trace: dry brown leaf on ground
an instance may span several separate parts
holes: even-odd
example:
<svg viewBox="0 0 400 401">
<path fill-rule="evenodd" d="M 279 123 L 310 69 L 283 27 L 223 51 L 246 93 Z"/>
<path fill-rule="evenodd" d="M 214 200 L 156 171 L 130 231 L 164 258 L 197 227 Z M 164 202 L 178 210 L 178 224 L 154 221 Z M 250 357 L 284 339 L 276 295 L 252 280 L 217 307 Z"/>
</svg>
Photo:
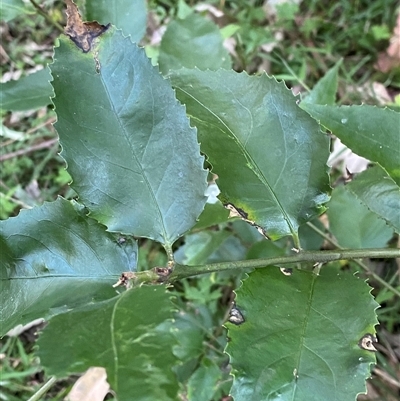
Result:
<svg viewBox="0 0 400 401">
<path fill-rule="evenodd" d="M 106 380 L 107 378 L 105 369 L 101 367 L 91 367 L 76 381 L 67 397 L 66 396 L 65 401 L 103 401 L 106 395 L 109 391 L 110 387 Z"/>
<path fill-rule="evenodd" d="M 399 12 L 396 25 L 394 29 L 393 35 L 390 40 L 390 44 L 386 52 L 380 53 L 377 63 L 375 64 L 375 68 L 385 73 L 389 72 L 392 68 L 400 67 L 400 12 Z"/>
</svg>

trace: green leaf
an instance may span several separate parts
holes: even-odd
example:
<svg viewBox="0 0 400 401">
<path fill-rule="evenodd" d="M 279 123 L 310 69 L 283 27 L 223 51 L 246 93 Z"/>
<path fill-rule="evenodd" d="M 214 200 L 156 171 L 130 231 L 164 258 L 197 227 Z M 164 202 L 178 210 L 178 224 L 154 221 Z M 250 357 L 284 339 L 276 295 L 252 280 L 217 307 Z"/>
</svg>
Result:
<svg viewBox="0 0 400 401">
<path fill-rule="evenodd" d="M 50 99 L 54 94 L 50 82 L 52 78 L 49 70 L 46 66 L 44 69 L 21 78 L 18 80 L 14 80 L 4 83 L 0 83 L 0 89 L 2 94 L 1 109 L 7 111 L 21 111 L 42 108 L 52 103 Z"/>
<path fill-rule="evenodd" d="M 40 336 L 38 342 L 39 349 L 38 354 L 47 374 L 60 377 L 84 371 L 92 366 L 103 366 L 106 370 L 109 383 L 120 401 L 176 400 L 178 385 L 175 375 L 170 368 L 177 362 L 171 351 L 175 341 L 169 331 L 164 330 L 163 325 L 170 316 L 172 306 L 169 295 L 163 286 L 142 286 L 126 291 L 121 295 L 101 303 L 59 315 L 53 318 Z"/>
<path fill-rule="evenodd" d="M 0 21 L 8 22 L 20 15 L 29 13 L 25 6 L 24 2 L 21 0 L 2 0 L 1 2 L 0 13 Z"/>
<path fill-rule="evenodd" d="M 354 195 L 373 212 L 385 220 L 387 224 L 393 227 L 397 233 L 400 233 L 400 188 L 388 175 L 386 171 L 378 165 L 377 165 L 357 175 L 346 187 Z"/>
<path fill-rule="evenodd" d="M 193 374 L 190 378 L 187 385 L 188 391 L 188 400 L 193 401 L 209 401 L 213 399 L 214 394 L 218 387 L 218 383 L 221 381 L 222 375 L 221 369 L 215 364 L 215 362 L 207 358 L 203 358 L 201 364 L 198 368 Z"/>
<path fill-rule="evenodd" d="M 323 268 L 319 276 L 309 271 L 295 270 L 291 276 L 284 275 L 275 267 L 253 271 L 237 291 L 236 304 L 245 319 L 241 325 L 228 324 L 230 341 L 227 347 L 227 352 L 230 356 L 234 377 L 234 381 L 231 393 L 235 401 L 281 400 L 300 401 L 354 401 L 357 394 L 365 390 L 365 379 L 370 376 L 370 364 L 376 362 L 373 352 L 361 349 L 358 344 L 361 338 L 368 333 L 374 335 L 377 322 L 375 310 L 378 306 L 370 294 L 371 288 L 363 281 L 347 273 L 341 273 L 328 266 Z"/>
<path fill-rule="evenodd" d="M 229 211 L 224 207 L 220 201 L 215 202 L 217 203 L 207 203 L 203 211 L 200 215 L 197 223 L 193 228 L 193 230 L 198 230 L 206 228 L 220 224 L 228 221 L 229 217 Z"/>
<path fill-rule="evenodd" d="M 319 104 L 323 105 L 324 104 L 332 105 L 335 104 L 336 98 L 336 94 L 338 86 L 338 69 L 342 62 L 342 59 L 335 64 L 335 66 L 328 70 L 324 77 L 319 80 L 305 99 L 300 103 L 300 108 L 306 103 Z"/>
<path fill-rule="evenodd" d="M 247 259 L 259 259 L 273 257 L 277 257 L 285 255 L 285 249 L 277 246 L 275 242 L 267 241 L 260 241 L 253 244 L 250 248 L 246 256 Z"/>
<path fill-rule="evenodd" d="M 307 224 L 303 224 L 299 229 L 299 235 L 301 239 L 303 248 L 305 250 L 321 250 L 324 240 L 324 238 Z M 317 217 L 310 222 L 310 223 L 315 226 L 321 231 L 324 232 L 325 228 L 321 221 Z"/>
<path fill-rule="evenodd" d="M 56 201 L 30 210 L 24 210 L 16 217 L 0 222 L 0 234 L 2 255 L 1 260 L 1 314 L 1 336 L 16 325 L 26 323 L 41 317 L 46 318 L 79 306 L 113 297 L 116 293 L 112 286 L 123 271 L 136 270 L 137 246 L 135 241 L 127 240 L 123 243 L 118 243 L 117 239 L 94 220 L 87 217 L 81 205 L 60 198 Z"/>
<path fill-rule="evenodd" d="M 328 204 L 328 209 L 327 213 L 329 221 L 330 230 L 337 240 L 340 245 L 345 248 L 357 248 L 355 249 L 385 247 L 393 235 L 393 229 L 386 225 L 385 221 L 380 218 L 366 207 L 363 203 L 344 186 L 340 186 L 333 190 L 331 200 Z M 363 188 L 364 192 L 367 189 Z"/>
<path fill-rule="evenodd" d="M 244 73 L 239 74 L 232 71 L 220 70 L 215 72 L 183 69 L 172 76 L 172 81 L 180 101 L 185 104 L 192 122 L 197 127 L 202 148 L 218 177 L 218 186 L 221 191 L 220 198 L 224 204 L 229 203 L 242 210 L 247 218 L 262 227 L 273 240 L 290 234 L 296 238 L 299 225 L 313 218 L 324 210 L 320 205 L 328 200 L 327 192 L 329 188 L 326 163 L 329 154 L 327 137 L 320 133 L 318 125 L 296 105 L 296 99 L 283 83 L 279 83 L 265 75 L 251 77 Z"/>
<path fill-rule="evenodd" d="M 185 244 L 175 253 L 175 258 L 178 263 L 188 265 L 200 265 L 206 263 L 215 263 L 215 262 L 239 260 L 244 257 L 245 250 L 237 238 L 233 237 L 229 231 L 224 230 L 220 231 L 204 231 L 185 236 Z"/>
<path fill-rule="evenodd" d="M 194 10 L 190 6 L 186 4 L 185 0 L 178 0 L 177 9 L 177 15 L 176 15 L 178 19 L 183 19 L 187 17 L 188 15 L 192 14 Z"/>
<path fill-rule="evenodd" d="M 378 163 L 385 168 L 398 185 L 400 185 L 400 137 L 399 133 L 400 121 L 400 113 L 387 109 L 381 109 L 374 106 L 363 105 L 359 106 L 325 106 L 306 103 L 302 106 L 312 117 L 319 121 L 343 142 L 346 146 L 359 155 Z"/>
<path fill-rule="evenodd" d="M 192 68 L 196 67 L 202 70 L 209 69 L 216 70 L 219 68 L 230 68 L 231 64 L 229 53 L 223 46 L 223 40 L 218 28 L 214 23 L 197 14 L 191 14 L 183 20 L 177 20 L 173 21 L 169 24 L 161 42 L 159 58 L 160 71 L 165 74 L 170 70 L 180 69 L 182 67 Z"/>
<path fill-rule="evenodd" d="M 206 172 L 203 168 L 203 158 L 200 153 L 195 130 L 190 127 L 183 107 L 176 101 L 174 93 L 169 84 L 151 64 L 143 49 L 133 44 L 118 31 L 110 28 L 100 39 L 94 52 L 84 53 L 70 41 L 62 38 L 55 54 L 56 61 L 52 66 L 56 96 L 54 100 L 58 117 L 56 126 L 63 149 L 62 155 L 68 164 L 68 170 L 74 181 L 72 187 L 91 212 L 91 216 L 107 226 L 109 231 L 126 233 L 157 240 L 168 247 L 194 225 L 205 204 Z"/>
<path fill-rule="evenodd" d="M 174 348 L 174 354 L 182 361 L 187 361 L 191 359 L 200 357 L 204 350 L 205 335 L 207 334 L 207 330 L 204 330 L 204 319 L 201 313 L 198 311 L 190 313 L 190 312 L 181 309 L 174 318 L 174 323 L 172 329 L 172 333 L 176 339 L 177 344 Z"/>
<path fill-rule="evenodd" d="M 147 19 L 146 0 L 120 0 L 116 1 L 102 0 L 86 0 L 85 4 L 86 12 L 86 18 L 89 20 L 95 20 L 104 25 L 110 23 L 122 30 L 125 35 L 130 35 L 132 42 L 138 42 L 143 38 L 146 29 Z"/>
</svg>

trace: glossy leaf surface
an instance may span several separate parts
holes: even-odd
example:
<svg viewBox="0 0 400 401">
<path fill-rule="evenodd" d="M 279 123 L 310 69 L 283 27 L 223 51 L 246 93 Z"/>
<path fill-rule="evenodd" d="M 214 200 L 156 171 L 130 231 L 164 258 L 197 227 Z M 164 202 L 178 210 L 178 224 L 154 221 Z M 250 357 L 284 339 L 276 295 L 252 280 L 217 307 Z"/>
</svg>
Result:
<svg viewBox="0 0 400 401">
<path fill-rule="evenodd" d="M 39 338 L 38 344 L 39 348 L 38 355 L 48 374 L 62 377 L 70 374 L 84 371 L 92 366 L 101 366 L 107 370 L 107 379 L 113 390 L 117 393 L 119 401 L 176 400 L 178 385 L 175 375 L 171 368 L 175 364 L 176 360 L 172 353 L 172 348 L 175 342 L 173 336 L 161 326 L 170 317 L 172 305 L 164 287 L 143 286 L 134 288 L 114 298 L 101 303 L 54 317 Z"/>
<path fill-rule="evenodd" d="M 56 97 L 54 101 L 58 117 L 56 126 L 63 149 L 62 155 L 68 163 L 68 170 L 74 181 L 71 185 L 91 212 L 91 216 L 107 226 L 109 230 L 151 238 L 169 246 L 180 236 L 194 225 L 205 204 L 206 173 L 203 169 L 203 159 L 200 155 L 195 129 L 190 128 L 184 109 L 176 100 L 170 85 L 151 64 L 144 51 L 122 36 L 121 32 L 111 28 L 99 38 L 96 49 L 85 54 L 70 41 L 64 38 L 60 42 L 60 47 L 56 49 L 55 62 L 52 67 Z"/>
<path fill-rule="evenodd" d="M 182 67 L 192 68 L 196 67 L 202 70 L 208 69 L 215 70 L 219 68 L 230 68 L 231 64 L 229 53 L 223 46 L 223 40 L 218 28 L 213 22 L 197 14 L 194 13 L 181 20 L 177 19 L 169 24 L 161 42 L 159 57 L 160 69 L 164 74 L 171 70 L 179 69 Z"/>
<path fill-rule="evenodd" d="M 106 25 L 110 23 L 121 29 L 126 36 L 130 35 L 132 42 L 138 42 L 143 38 L 146 28 L 147 19 L 146 0 L 116 0 L 112 1 L 106 0 L 85 0 L 86 18 L 88 20 L 95 20 L 104 25 Z"/>
<path fill-rule="evenodd" d="M 330 130 L 348 147 L 354 152 L 370 160 L 378 163 L 387 170 L 391 177 L 400 185 L 400 136 L 399 132 L 400 122 L 400 113 L 394 111 L 389 109 L 381 109 L 377 107 L 368 105 L 356 106 L 326 106 L 304 103 L 303 107 L 306 111 L 323 125 Z"/>
<path fill-rule="evenodd" d="M 328 204 L 329 207 L 327 212 L 330 230 L 342 248 L 374 248 L 385 247 L 393 235 L 393 229 L 387 225 L 383 219 L 379 218 L 377 214 L 368 209 L 358 198 L 345 187 L 341 186 L 334 189 L 331 200 Z"/>
<path fill-rule="evenodd" d="M 367 333 L 374 334 L 374 327 L 377 322 L 375 311 L 378 305 L 369 293 L 371 288 L 363 281 L 347 273 L 339 273 L 337 269 L 327 266 L 322 268 L 320 275 L 316 275 L 309 271 L 295 270 L 291 276 L 283 275 L 277 267 L 253 271 L 237 291 L 236 304 L 245 319 L 241 325 L 228 324 L 230 341 L 227 347 L 235 377 L 231 393 L 236 401 L 257 401 L 262 400 L 275 401 L 353 401 L 358 393 L 365 391 L 365 380 L 370 374 L 370 364 L 375 361 L 375 353 L 360 348 L 359 341 Z"/>
<path fill-rule="evenodd" d="M 1 336 L 16 325 L 26 323 L 38 318 L 47 318 L 73 308 L 113 297 L 116 293 L 112 286 L 117 280 L 122 271 L 136 270 L 137 248 L 136 242 L 127 240 L 121 245 L 115 236 L 105 231 L 105 227 L 85 215 L 85 210 L 79 205 L 60 198 L 56 201 L 30 210 L 24 210 L 16 217 L 0 222 L 1 256 Z"/>
<path fill-rule="evenodd" d="M 325 163 L 328 157 L 328 138 L 321 133 L 317 124 L 303 111 L 296 105 L 296 99 L 284 85 L 265 75 L 251 77 L 244 73 L 239 74 L 232 71 L 219 70 L 215 72 L 183 69 L 172 76 L 172 81 L 180 101 L 185 104 L 192 122 L 198 129 L 202 149 L 213 167 L 213 172 L 219 176 L 217 183 L 221 192 L 220 199 L 225 203 L 232 203 L 237 209 L 241 209 L 249 220 L 253 221 L 264 229 L 271 238 L 276 239 L 286 235 L 297 236 L 299 225 L 309 220 L 324 209 L 320 206 L 329 199 L 327 193 L 329 189 Z"/>
<path fill-rule="evenodd" d="M 393 227 L 397 233 L 400 233 L 400 188 L 388 175 L 384 169 L 377 165 L 357 175 L 354 180 L 345 187 L 360 200 L 365 205 L 373 212 L 385 220 L 387 224 Z"/>
<path fill-rule="evenodd" d="M 0 83 L 0 88 L 2 95 L 1 103 L 0 105 L 1 109 L 9 111 L 21 111 L 35 109 L 47 106 L 51 103 L 50 97 L 53 96 L 53 91 L 50 82 L 52 78 L 48 67 L 17 80 L 9 81 L 5 83 Z"/>
</svg>

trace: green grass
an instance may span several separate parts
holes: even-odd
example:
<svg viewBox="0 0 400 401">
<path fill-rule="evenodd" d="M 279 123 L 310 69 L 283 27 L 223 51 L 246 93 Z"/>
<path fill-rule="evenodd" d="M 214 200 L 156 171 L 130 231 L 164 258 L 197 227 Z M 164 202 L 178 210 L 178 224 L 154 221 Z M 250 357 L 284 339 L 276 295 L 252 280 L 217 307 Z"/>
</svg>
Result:
<svg viewBox="0 0 400 401">
<path fill-rule="evenodd" d="M 259 72 L 260 66 L 268 72 L 286 80 L 287 84 L 305 90 L 304 86 L 311 87 L 342 57 L 343 61 L 339 71 L 339 104 L 360 103 L 379 104 L 379 99 L 358 88 L 377 82 L 382 84 L 390 93 L 398 93 L 400 86 L 400 70 L 393 69 L 387 73 L 380 72 L 374 66 L 380 53 L 386 49 L 396 21 L 397 0 L 359 0 L 349 1 L 303 0 L 299 6 L 282 5 L 275 16 L 265 13 L 262 1 L 246 1 L 212 0 L 208 2 L 224 11 L 224 17 L 218 21 L 221 27 L 230 24 L 237 25 L 238 29 L 234 36 L 236 43 L 233 65 L 237 71 Z M 57 136 L 51 124 L 55 121 L 55 113 L 50 107 L 36 111 L 17 113 L 2 112 L 2 123 L 19 134 L 2 138 L 2 167 L 0 173 L 0 220 L 16 215 L 21 207 L 29 207 L 53 200 L 60 194 L 68 198 L 74 197 L 74 192 L 67 186 L 70 178 L 58 153 L 60 149 L 55 140 Z M 59 31 L 40 15 L 21 15 L 7 24 L 2 23 L 2 40 L 7 57 L 6 62 L 0 65 L 0 73 L 15 77 L 28 73 L 38 66 L 51 62 L 52 47 Z M 380 342 L 377 368 L 370 383 L 372 389 L 366 399 L 397 400 L 399 395 L 400 357 L 396 344 L 400 331 L 400 300 L 384 287 L 372 281 L 373 293 L 382 306 L 378 311 L 381 325 L 377 328 Z M 34 337 L 24 334 L 15 338 L 6 337 L 0 341 L 0 400 L 26 400 L 47 380 L 33 351 Z M 189 308 L 198 301 L 211 304 L 216 314 L 210 317 L 216 326 L 222 317 L 221 313 L 230 301 L 231 281 L 213 276 L 213 287 L 201 279 L 183 283 L 176 288 L 185 302 L 179 306 Z M 178 2 L 167 0 L 150 0 L 149 5 L 162 25 L 170 18 L 175 18 L 179 11 Z M 386 265 L 374 264 L 369 268 L 391 285 L 400 288 L 400 269 L 393 261 Z M 164 257 L 152 243 L 143 239 L 140 266 L 162 264 Z M 219 352 L 223 347 L 225 332 L 219 329 L 208 333 L 208 355 L 222 360 L 224 356 Z M 64 398 L 75 378 L 55 384 L 43 399 L 56 401 Z M 43 8 L 54 21 L 63 24 L 63 3 L 59 1 L 44 1 Z M 223 296 L 216 300 L 216 288 Z M 186 1 L 192 7 L 197 1 Z"/>
<path fill-rule="evenodd" d="M 17 337 L 6 337 L 0 340 L 0 400 L 9 401 L 15 401 L 28 400 L 43 384 L 47 380 L 40 365 L 38 358 L 34 356 L 33 352 L 36 327 L 35 327 Z M 72 380 L 67 381 L 63 380 L 53 386 L 45 399 L 49 401 L 61 401 L 68 393 L 71 387 Z"/>
</svg>

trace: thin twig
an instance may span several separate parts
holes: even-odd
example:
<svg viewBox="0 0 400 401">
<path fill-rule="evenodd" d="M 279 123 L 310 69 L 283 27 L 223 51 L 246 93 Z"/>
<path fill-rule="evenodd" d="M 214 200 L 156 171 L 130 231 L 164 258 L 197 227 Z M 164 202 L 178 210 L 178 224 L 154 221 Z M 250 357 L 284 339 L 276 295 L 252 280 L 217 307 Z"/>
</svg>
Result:
<svg viewBox="0 0 400 401">
<path fill-rule="evenodd" d="M 9 153 L 2 155 L 0 155 L 0 162 L 16 157 L 24 155 L 34 151 L 46 148 L 50 148 L 51 147 L 58 142 L 58 138 L 54 138 L 31 146 L 27 148 L 21 149 L 17 151 Z"/>
<path fill-rule="evenodd" d="M 51 124 L 55 123 L 56 122 L 56 118 L 54 117 L 50 117 L 45 121 L 30 129 L 26 131 L 26 134 L 29 135 L 35 132 L 41 128 L 46 126 L 50 124 L 50 131 L 54 132 L 54 130 Z"/>
<path fill-rule="evenodd" d="M 373 369 L 373 373 L 380 377 L 382 380 L 399 389 L 400 389 L 400 382 L 396 380 L 396 379 L 392 377 L 386 372 L 376 367 Z"/>
<path fill-rule="evenodd" d="M 39 4 L 37 4 L 35 0 L 30 0 L 30 1 L 34 7 L 38 12 L 41 15 L 49 22 L 58 30 L 62 33 L 64 33 L 64 28 L 57 22 L 52 19 L 42 8 Z"/>
<path fill-rule="evenodd" d="M 176 264 L 172 273 L 165 277 L 167 282 L 173 282 L 184 278 L 191 277 L 208 273 L 237 270 L 242 270 L 258 268 L 263 268 L 275 265 L 300 263 L 304 262 L 321 263 L 325 263 L 340 260 L 353 260 L 363 258 L 393 258 L 400 257 L 400 249 L 384 248 L 378 248 L 376 249 L 342 249 L 326 251 L 301 251 L 293 255 L 288 255 L 259 259 L 216 263 L 194 266 Z M 386 283 L 386 287 L 400 297 L 400 293 L 396 289 Z"/>
<path fill-rule="evenodd" d="M 378 275 L 370 270 L 370 268 L 361 261 L 359 260 L 354 260 L 354 262 L 358 265 L 365 271 L 367 275 L 371 276 L 374 280 L 378 282 L 389 290 L 394 294 L 400 297 L 400 292 L 384 280 Z M 340 250 L 344 250 L 343 249 L 339 244 L 339 243 L 332 238 L 331 237 L 320 230 L 314 225 L 309 222 L 306 224 L 322 237 L 335 247 Z"/>
</svg>

